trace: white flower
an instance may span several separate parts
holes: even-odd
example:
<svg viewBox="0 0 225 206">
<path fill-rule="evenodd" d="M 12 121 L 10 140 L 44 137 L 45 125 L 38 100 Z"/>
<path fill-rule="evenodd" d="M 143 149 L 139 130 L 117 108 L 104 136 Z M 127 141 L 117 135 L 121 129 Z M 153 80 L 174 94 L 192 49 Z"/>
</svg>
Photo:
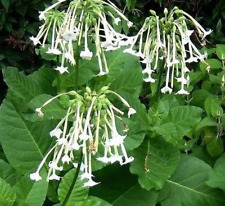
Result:
<svg viewBox="0 0 225 206">
<path fill-rule="evenodd" d="M 70 161 L 71 163 L 71 159 L 66 153 L 62 158 L 62 162 L 65 163 L 69 164 Z"/>
<path fill-rule="evenodd" d="M 61 180 L 59 179 L 62 178 L 54 173 L 49 177 L 48 176 L 48 180 Z"/>
<path fill-rule="evenodd" d="M 43 108 L 36 108 L 35 110 L 38 114 L 38 116 L 43 117 L 44 115 L 41 109 Z"/>
<path fill-rule="evenodd" d="M 63 169 L 63 168 L 61 165 L 60 167 L 56 164 L 58 163 L 54 161 L 50 161 L 49 163 L 49 167 L 55 170 L 57 170 L 62 171 Z"/>
<path fill-rule="evenodd" d="M 72 32 L 74 31 L 69 31 L 69 30 L 65 32 L 63 36 L 64 36 L 64 38 L 66 41 L 75 40 L 77 39 L 77 35 L 79 34 Z"/>
<path fill-rule="evenodd" d="M 68 67 L 60 66 L 59 66 L 55 68 L 53 68 L 61 73 L 59 74 L 62 74 L 66 72 L 69 73 L 68 71 Z"/>
<path fill-rule="evenodd" d="M 62 133 L 62 130 L 60 128 L 56 128 L 50 132 L 50 136 L 53 137 L 54 136 L 58 139 L 59 139 Z"/>
<path fill-rule="evenodd" d="M 81 58 L 89 60 L 92 58 L 93 54 L 91 51 L 89 51 L 88 47 L 86 50 L 82 51 L 81 50 L 80 56 Z"/>
<path fill-rule="evenodd" d="M 115 162 L 120 162 L 121 164 L 122 160 L 122 156 L 120 155 L 112 155 L 108 158 L 110 163 L 113 164 Z"/>
<path fill-rule="evenodd" d="M 161 91 L 161 92 L 165 94 L 166 92 L 171 93 L 172 91 L 172 89 L 170 87 L 166 86 L 162 88 Z"/>
<path fill-rule="evenodd" d="M 136 110 L 133 108 L 129 108 L 128 114 L 128 118 L 130 118 L 130 116 L 136 113 Z"/>
<path fill-rule="evenodd" d="M 188 80 L 183 77 L 176 78 L 177 80 L 177 82 L 181 82 L 183 84 L 187 84 L 188 82 Z"/>
<path fill-rule="evenodd" d="M 61 145 L 67 145 L 68 143 L 66 138 L 60 138 L 58 139 L 57 140 L 58 144 Z"/>
<path fill-rule="evenodd" d="M 91 179 L 92 176 L 93 178 L 93 175 L 87 172 L 84 172 L 84 173 L 80 175 L 81 180 L 84 179 Z"/>
<path fill-rule="evenodd" d="M 121 165 L 127 164 L 133 161 L 134 159 L 134 157 L 130 156 L 132 157 L 125 157 L 125 161 L 124 162 L 120 162 Z"/>
<path fill-rule="evenodd" d="M 181 89 L 175 94 L 183 94 L 188 95 L 190 93 L 186 91 L 187 90 Z"/>
<path fill-rule="evenodd" d="M 89 182 L 84 183 L 84 187 L 91 187 L 96 185 L 100 183 L 101 182 L 94 182 L 91 178 L 87 181 Z"/>
<path fill-rule="evenodd" d="M 128 20 L 127 25 L 129 28 L 132 27 L 133 24 L 130 20 L 129 22 Z"/>
<path fill-rule="evenodd" d="M 39 20 L 41 21 L 46 19 L 45 14 L 45 12 L 39 12 Z"/>
<path fill-rule="evenodd" d="M 58 49 L 50 48 L 45 52 L 48 54 L 60 55 L 61 53 L 62 52 Z"/>
<path fill-rule="evenodd" d="M 30 179 L 33 180 L 38 181 L 42 179 L 41 175 L 40 177 L 38 170 L 37 172 L 30 174 Z"/>
<path fill-rule="evenodd" d="M 33 41 L 33 44 L 36 45 L 40 43 L 39 38 L 37 38 L 32 36 L 31 38 L 30 36 L 30 40 Z"/>
<path fill-rule="evenodd" d="M 122 20 L 118 17 L 116 18 L 114 18 L 114 22 L 117 26 L 118 24 L 118 23 Z"/>
<path fill-rule="evenodd" d="M 106 163 L 110 162 L 110 158 L 104 156 L 102 157 L 98 157 L 96 158 L 99 162 L 100 161 L 104 163 Z"/>
</svg>

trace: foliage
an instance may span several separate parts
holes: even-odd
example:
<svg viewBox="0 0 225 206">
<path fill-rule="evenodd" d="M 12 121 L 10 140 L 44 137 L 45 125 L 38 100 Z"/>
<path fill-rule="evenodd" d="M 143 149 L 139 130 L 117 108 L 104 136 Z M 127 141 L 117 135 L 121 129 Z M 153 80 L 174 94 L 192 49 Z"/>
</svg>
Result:
<svg viewBox="0 0 225 206">
<path fill-rule="evenodd" d="M 105 21 L 101 26 L 100 39 L 108 37 L 114 30 L 124 45 L 119 48 L 111 45 L 113 49 L 106 48 L 99 51 L 99 46 L 106 42 L 96 43 L 96 26 L 86 32 L 91 35 L 85 40 L 85 28 L 81 30 L 79 42 L 69 43 L 65 40 L 74 52 L 75 65 L 64 59 L 64 53 L 60 55 L 49 54 L 54 28 L 50 29 L 50 35 L 45 37 L 47 42 L 40 47 L 30 40 L 39 33 L 41 23 L 38 19 L 38 11 L 42 11 L 55 3 L 55 10 L 66 8 L 68 1 L 62 1 L 62 6 L 57 6 L 59 1 L 41 0 L 30 1 L 26 0 L 14 1 L 0 0 L 0 66 L 4 82 L 0 112 L 0 205 L 7 206 L 111 206 L 137 205 L 144 206 L 190 206 L 225 206 L 224 147 L 225 115 L 224 110 L 225 80 L 224 5 L 222 0 L 217 1 L 210 17 L 206 16 L 208 11 L 206 7 L 212 4 L 211 0 L 189 2 L 160 0 L 148 1 L 118 0 L 113 3 L 121 9 L 127 8 L 123 14 L 109 6 L 104 10 L 99 6 L 97 11 L 108 12 L 107 20 L 113 26 L 109 28 L 108 36 L 104 32 Z M 160 17 L 167 15 L 163 7 L 171 8 L 178 6 L 188 12 L 201 18 L 196 19 L 214 30 L 201 49 L 201 54 L 207 53 L 207 57 L 200 62 L 185 63 L 190 71 L 187 86 L 188 95 L 171 93 L 166 94 L 159 92 L 166 81 L 168 68 L 166 60 L 160 59 L 158 63 L 153 61 L 157 68 L 154 72 L 155 82 L 143 82 L 145 63 L 139 57 L 125 52 L 129 45 L 129 39 L 139 32 L 149 14 L 150 9 L 155 10 Z M 61 141 L 75 135 L 77 128 L 79 148 L 67 150 L 66 143 Z M 105 59 L 109 70 L 107 74 L 99 75 L 100 68 Z M 160 28 L 165 22 L 168 35 L 172 33 L 172 22 L 161 20 Z M 191 41 L 198 46 L 201 39 L 194 33 L 190 35 Z M 180 47 L 183 41 L 178 32 L 176 38 Z M 111 16 L 118 16 L 122 19 L 116 24 Z M 66 69 L 63 73 L 57 71 L 57 64 Z M 59 158 L 57 169 L 50 165 Z M 60 150 L 69 160 L 62 161 Z M 83 24 L 97 23 L 91 18 Z M 153 17 L 152 29 L 158 29 Z M 86 134 L 91 141 L 86 142 L 82 134 Z M 130 30 L 127 18 L 134 23 Z M 97 19 L 100 12 L 90 13 Z M 157 35 L 157 30 L 152 32 L 153 40 Z M 137 52 L 139 45 L 132 45 Z M 80 22 L 84 18 L 79 12 Z M 179 88 L 176 81 L 173 88 Z M 158 54 L 164 55 L 161 49 Z M 81 113 L 76 109 L 81 107 Z M 146 38 L 145 34 L 140 38 Z M 60 48 L 64 52 L 62 44 Z"/>
</svg>

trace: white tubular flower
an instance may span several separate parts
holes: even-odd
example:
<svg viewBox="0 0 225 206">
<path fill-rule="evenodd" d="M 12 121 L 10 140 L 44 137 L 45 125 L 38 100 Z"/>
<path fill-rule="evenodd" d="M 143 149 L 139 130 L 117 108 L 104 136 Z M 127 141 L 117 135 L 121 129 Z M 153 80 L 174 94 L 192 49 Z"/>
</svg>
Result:
<svg viewBox="0 0 225 206">
<path fill-rule="evenodd" d="M 130 162 L 134 159 L 128 156 L 124 144 L 126 138 L 125 129 L 128 130 L 128 126 L 119 115 L 123 115 L 125 113 L 111 103 L 107 97 L 107 95 L 114 95 L 125 105 L 128 111 L 128 117 L 136 112 L 122 96 L 112 91 L 107 87 L 103 87 L 99 92 L 91 91 L 91 89 L 87 87 L 85 93 L 78 94 L 77 92 L 72 91 L 60 94 L 46 101 L 38 110 L 39 112 L 42 108 L 50 103 L 55 99 L 63 95 L 69 95 L 71 99 L 69 100 L 70 106 L 68 106 L 67 113 L 59 122 L 55 128 L 50 132 L 50 136 L 55 138 L 55 143 L 54 145 L 45 156 L 38 167 L 37 171 L 31 174 L 30 173 L 30 178 L 36 181 L 41 180 L 40 171 L 50 154 L 53 153 L 52 159 L 48 164 L 49 169 L 47 179 L 48 181 L 53 180 L 61 180 L 60 173 L 63 169 L 64 164 L 73 164 L 74 167 L 78 167 L 78 162 L 73 162 L 79 158 L 76 155 L 78 150 L 82 153 L 83 158 L 79 164 L 81 164 L 80 169 L 84 172 L 80 176 L 80 178 L 85 180 L 84 187 L 91 187 L 100 183 L 93 180 L 92 167 L 92 157 L 104 163 L 111 163 L 118 162 L 122 165 Z M 120 121 L 122 126 L 124 127 L 123 134 L 118 129 L 116 120 Z"/>
</svg>

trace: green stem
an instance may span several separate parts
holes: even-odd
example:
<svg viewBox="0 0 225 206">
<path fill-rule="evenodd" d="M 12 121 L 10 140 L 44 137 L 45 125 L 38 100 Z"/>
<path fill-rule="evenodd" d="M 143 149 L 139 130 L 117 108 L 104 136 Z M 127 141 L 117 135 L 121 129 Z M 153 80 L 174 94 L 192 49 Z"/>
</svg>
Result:
<svg viewBox="0 0 225 206">
<path fill-rule="evenodd" d="M 156 97 L 156 101 L 160 100 L 159 99 L 160 93 L 160 89 L 162 74 L 162 69 L 163 71 L 162 67 L 164 66 L 164 61 L 162 65 L 159 65 L 159 71 L 158 75 L 159 73 L 158 77 L 159 75 L 157 88 Z"/>
<path fill-rule="evenodd" d="M 62 206 L 66 206 L 67 202 L 68 201 L 71 194 L 73 190 L 77 180 L 80 170 L 83 157 L 82 151 L 81 149 L 81 153 L 79 163 L 75 174 L 71 184 L 69 188 L 68 192 L 64 200 L 61 205 Z"/>
<path fill-rule="evenodd" d="M 76 92 L 78 89 L 78 85 L 79 71 L 79 67 L 80 53 L 79 49 L 80 49 L 78 44 L 76 45 L 75 58 L 76 63 L 75 68 L 75 88 Z"/>
</svg>

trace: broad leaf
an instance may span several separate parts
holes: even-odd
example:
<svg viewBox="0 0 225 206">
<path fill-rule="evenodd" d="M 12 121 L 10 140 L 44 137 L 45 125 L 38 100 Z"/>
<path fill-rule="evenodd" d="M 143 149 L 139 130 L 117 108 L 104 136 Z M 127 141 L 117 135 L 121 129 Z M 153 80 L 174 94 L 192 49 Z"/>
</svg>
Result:
<svg viewBox="0 0 225 206">
<path fill-rule="evenodd" d="M 1 206 L 12 206 L 16 198 L 16 194 L 15 193 L 9 184 L 5 182 L 1 177 L 0 179 L 0 200 Z"/>
<path fill-rule="evenodd" d="M 130 169 L 131 173 L 138 175 L 138 180 L 143 188 L 148 190 L 153 188 L 157 189 L 161 189 L 166 181 L 171 175 L 175 170 L 179 162 L 179 150 L 170 144 L 166 142 L 158 137 L 146 141 L 138 148 L 134 150 L 132 154 L 133 154 L 134 160 L 131 164 Z"/>
<path fill-rule="evenodd" d="M 141 188 L 140 185 L 135 185 L 130 188 L 124 193 L 117 198 L 113 203 L 114 206 L 127 206 L 125 205 L 134 206 L 155 206 L 157 202 L 158 194 L 159 193 L 154 190 L 147 191 L 147 190 Z"/>
<path fill-rule="evenodd" d="M 14 185 L 19 177 L 20 177 L 20 174 L 18 173 L 17 172 L 12 166 L 3 160 L 0 160 L 0 178 L 4 179 L 5 181 L 11 185 Z"/>
<path fill-rule="evenodd" d="M 201 119 L 201 117 L 202 109 L 192 106 L 179 106 L 171 109 L 168 115 L 164 120 L 161 125 L 158 125 L 153 128 L 153 131 L 155 131 L 159 134 L 167 141 L 173 144 L 177 144 L 183 137 L 185 135 L 195 127 L 195 126 Z"/>
<path fill-rule="evenodd" d="M 216 162 L 213 168 L 213 171 L 211 171 L 207 182 L 205 183 L 209 186 L 215 188 L 219 188 L 225 191 L 225 174 L 224 176 L 225 168 L 225 154 L 223 154 Z"/>
<path fill-rule="evenodd" d="M 3 68 L 3 73 L 4 79 L 9 88 L 15 95 L 24 100 L 29 100 L 40 94 L 41 94 L 41 90 L 38 84 L 35 79 L 30 78 L 29 76 L 25 76 L 24 73 L 18 71 L 16 68 L 12 67 L 8 67 L 4 69 Z"/>
<path fill-rule="evenodd" d="M 17 198 L 18 200 L 18 202 L 25 204 L 29 206 L 42 206 L 45 200 L 47 194 L 48 184 L 48 183 L 45 178 L 44 178 L 41 180 L 36 182 L 30 179 L 28 174 L 20 179 L 14 186 L 13 188 L 19 198 Z M 43 177 L 46 177 L 46 174 L 42 175 Z"/>
<path fill-rule="evenodd" d="M 0 141 L 6 156 L 10 163 L 13 167 L 23 174 L 31 170 L 34 170 L 42 159 L 52 140 L 50 138 L 49 133 L 52 129 L 52 122 L 45 122 L 31 123 L 24 120 L 21 115 L 16 109 L 13 103 L 8 100 L 5 100 L 2 105 L 0 109 L 0 134 L 1 132 Z"/>
<path fill-rule="evenodd" d="M 213 170 L 209 165 L 202 161 L 197 158 L 185 155 L 183 155 L 180 161 L 180 163 L 176 171 L 172 176 L 170 180 L 168 180 L 160 193 L 160 200 L 162 206 L 169 206 L 173 205 L 180 206 L 191 206 L 189 205 L 196 206 L 221 206 L 225 204 L 224 196 L 221 192 L 217 190 L 211 189 L 204 183 L 208 178 L 208 174 Z"/>
<path fill-rule="evenodd" d="M 75 178 L 76 170 L 77 169 L 72 169 L 65 175 L 59 185 L 58 192 L 59 199 L 62 204 L 67 197 L 68 199 L 66 201 L 66 205 L 71 206 L 75 204 L 76 202 L 85 200 L 87 198 L 88 194 L 88 187 L 84 187 L 84 181 L 86 180 L 81 180 L 78 175 L 78 177 L 75 183 L 75 185 L 72 185 L 73 179 Z M 67 196 L 69 192 L 69 194 L 68 198 Z"/>
<path fill-rule="evenodd" d="M 216 47 L 216 53 L 220 60 L 224 60 L 225 56 L 225 45 L 223 44 L 217 44 Z"/>
</svg>

